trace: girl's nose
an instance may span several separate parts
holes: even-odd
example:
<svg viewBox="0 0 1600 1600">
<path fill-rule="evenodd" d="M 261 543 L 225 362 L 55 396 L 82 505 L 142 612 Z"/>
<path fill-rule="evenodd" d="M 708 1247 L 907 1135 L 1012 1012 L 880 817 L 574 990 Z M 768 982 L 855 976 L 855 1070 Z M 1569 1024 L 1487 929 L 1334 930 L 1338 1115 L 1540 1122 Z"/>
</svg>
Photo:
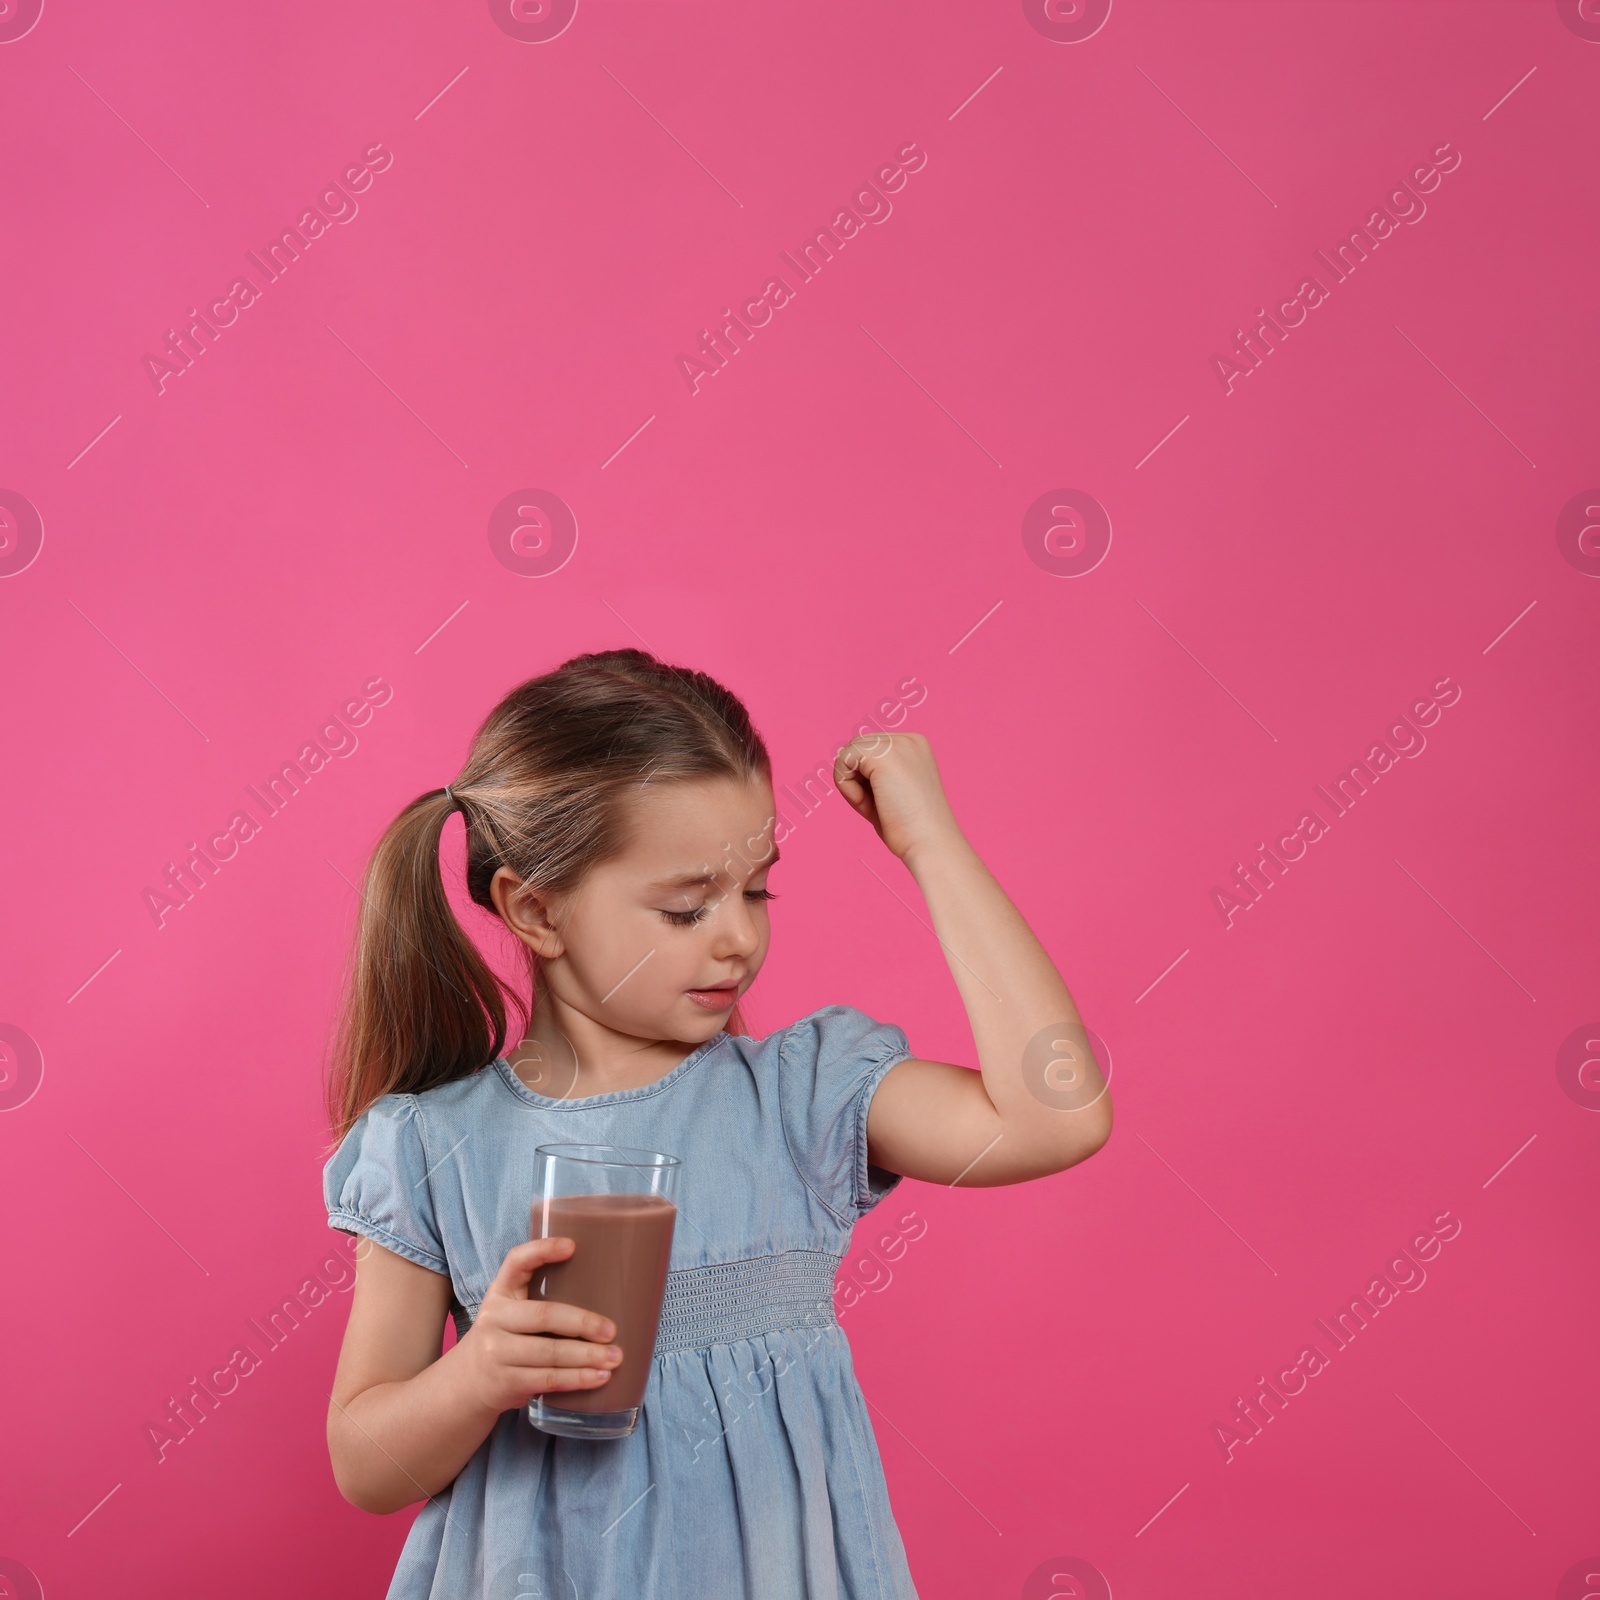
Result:
<svg viewBox="0 0 1600 1600">
<path fill-rule="evenodd" d="M 734 895 L 724 901 L 715 919 L 712 953 L 719 957 L 750 954 L 759 946 L 759 935 L 753 918 L 741 895 Z"/>
</svg>

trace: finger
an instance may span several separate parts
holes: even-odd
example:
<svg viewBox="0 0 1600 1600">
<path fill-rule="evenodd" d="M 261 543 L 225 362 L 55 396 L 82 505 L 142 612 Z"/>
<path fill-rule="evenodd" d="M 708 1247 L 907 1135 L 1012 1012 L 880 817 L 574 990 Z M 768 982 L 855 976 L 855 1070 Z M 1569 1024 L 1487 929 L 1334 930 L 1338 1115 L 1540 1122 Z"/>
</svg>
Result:
<svg viewBox="0 0 1600 1600">
<path fill-rule="evenodd" d="M 873 784 L 875 772 L 890 748 L 887 736 L 876 738 L 858 738 L 841 748 L 836 757 L 833 776 L 835 785 L 855 809 L 865 814 L 873 802 Z"/>
<path fill-rule="evenodd" d="M 512 1301 L 496 1309 L 495 1315 L 498 1325 L 518 1334 L 550 1334 L 606 1342 L 614 1339 L 617 1331 L 614 1322 L 601 1314 L 562 1302 L 530 1299 Z"/>
<path fill-rule="evenodd" d="M 869 792 L 869 775 L 865 771 L 859 754 L 854 748 L 856 741 L 841 748 L 836 756 L 833 772 L 834 785 L 856 803 Z"/>
<path fill-rule="evenodd" d="M 856 737 L 837 750 L 834 767 L 834 783 L 841 788 L 846 782 L 860 788 L 864 787 L 864 779 L 870 780 L 871 769 L 869 751 L 869 741 Z"/>
<path fill-rule="evenodd" d="M 517 1367 L 588 1367 L 607 1371 L 614 1370 L 622 1361 L 623 1353 L 618 1346 L 592 1343 L 580 1340 L 514 1334 L 503 1358 L 506 1365 Z"/>
<path fill-rule="evenodd" d="M 521 1369 L 520 1376 L 531 1398 L 544 1392 L 597 1388 L 609 1380 L 611 1373 L 590 1368 L 565 1368 L 533 1369 Z"/>
<path fill-rule="evenodd" d="M 841 777 L 836 779 L 836 786 L 850 808 L 876 828 L 878 824 L 878 814 L 874 796 L 871 789 L 856 779 Z"/>
<path fill-rule="evenodd" d="M 497 1295 L 513 1298 L 525 1298 L 529 1281 L 539 1266 L 551 1261 L 565 1259 L 575 1247 L 575 1242 L 564 1235 L 530 1241 L 517 1246 L 508 1252 L 485 1294 L 485 1300 Z"/>
<path fill-rule="evenodd" d="M 867 734 L 859 734 L 840 749 L 836 757 L 836 768 L 841 766 L 850 772 L 860 771 L 870 780 L 872 773 L 893 750 L 895 736 L 883 731 Z"/>
</svg>

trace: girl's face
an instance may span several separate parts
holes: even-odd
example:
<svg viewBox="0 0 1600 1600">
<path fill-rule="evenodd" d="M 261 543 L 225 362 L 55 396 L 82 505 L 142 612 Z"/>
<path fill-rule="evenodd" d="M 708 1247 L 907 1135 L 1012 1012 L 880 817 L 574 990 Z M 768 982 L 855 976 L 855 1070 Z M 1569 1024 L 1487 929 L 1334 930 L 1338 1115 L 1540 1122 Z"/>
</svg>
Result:
<svg viewBox="0 0 1600 1600">
<path fill-rule="evenodd" d="M 591 869 L 574 891 L 548 899 L 549 949 L 529 939 L 545 958 L 544 977 L 553 996 L 605 1027 L 638 1038 L 702 1043 L 722 1030 L 736 1001 L 750 987 L 766 956 L 770 939 L 767 876 L 778 855 L 773 841 L 774 805 L 770 782 L 719 778 L 667 783 L 641 791 L 632 804 L 630 842 L 622 853 Z"/>
</svg>

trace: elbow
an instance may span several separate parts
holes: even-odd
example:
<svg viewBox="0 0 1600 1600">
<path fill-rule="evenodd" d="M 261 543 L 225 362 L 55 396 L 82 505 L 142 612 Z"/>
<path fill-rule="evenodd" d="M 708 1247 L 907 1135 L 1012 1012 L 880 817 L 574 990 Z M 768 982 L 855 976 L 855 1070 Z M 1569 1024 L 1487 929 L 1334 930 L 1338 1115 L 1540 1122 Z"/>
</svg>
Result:
<svg viewBox="0 0 1600 1600">
<path fill-rule="evenodd" d="M 390 1475 L 363 1458 L 363 1453 L 339 1436 L 339 1430 L 330 1424 L 328 1442 L 330 1463 L 335 1483 L 342 1498 L 358 1509 L 376 1515 L 389 1515 L 425 1496 L 389 1481 Z"/>
<path fill-rule="evenodd" d="M 997 1163 L 991 1170 L 990 1181 L 996 1183 L 1023 1182 L 1059 1174 L 1087 1160 L 1108 1142 L 1112 1129 L 1112 1115 L 1108 1096 L 1103 1096 L 1093 1104 L 1069 1113 L 1070 1125 L 1061 1127 L 1045 1138 L 1032 1141 L 1028 1149 L 1015 1151 L 1010 1165 L 1002 1170 Z"/>
<path fill-rule="evenodd" d="M 1108 1092 L 1090 1109 L 1094 1117 L 1085 1131 L 1083 1160 L 1101 1150 L 1108 1143 L 1113 1129 L 1114 1117 L 1110 1096 Z"/>
<path fill-rule="evenodd" d="M 369 1496 L 360 1498 L 345 1496 L 358 1508 L 371 1514 L 383 1516 L 391 1515 L 413 1502 L 410 1498 L 386 1498 Z"/>
<path fill-rule="evenodd" d="M 1109 1091 L 1108 1091 L 1094 1109 L 1100 1114 L 1094 1130 L 1094 1136 L 1090 1154 L 1102 1148 L 1109 1142 L 1114 1124 L 1114 1111 Z"/>
<path fill-rule="evenodd" d="M 373 1514 L 384 1514 L 387 1508 L 378 1503 L 361 1485 L 353 1485 L 341 1480 L 336 1473 L 336 1480 L 342 1497 L 350 1504 L 358 1509 Z"/>
<path fill-rule="evenodd" d="M 1082 1109 L 1075 1117 L 1077 1124 L 1073 1129 L 1067 1152 L 1067 1158 L 1057 1170 L 1062 1170 L 1085 1161 L 1102 1149 L 1110 1139 L 1114 1120 L 1109 1094 L 1104 1094 L 1093 1105 Z"/>
<path fill-rule="evenodd" d="M 341 1496 L 350 1504 L 363 1511 L 376 1515 L 389 1515 L 404 1508 L 419 1496 L 398 1496 L 391 1492 L 386 1492 L 386 1485 L 363 1481 L 359 1475 L 347 1471 L 341 1472 L 335 1463 L 334 1477 Z"/>
</svg>

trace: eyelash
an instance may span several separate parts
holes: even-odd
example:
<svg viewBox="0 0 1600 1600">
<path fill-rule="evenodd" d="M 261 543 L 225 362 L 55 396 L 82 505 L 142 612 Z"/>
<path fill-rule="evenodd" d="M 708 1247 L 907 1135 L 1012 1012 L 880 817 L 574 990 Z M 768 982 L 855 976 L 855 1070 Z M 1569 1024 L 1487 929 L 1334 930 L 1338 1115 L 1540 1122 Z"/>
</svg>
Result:
<svg viewBox="0 0 1600 1600">
<path fill-rule="evenodd" d="M 688 912 L 665 911 L 661 913 L 668 922 L 676 926 L 694 926 L 702 920 L 707 907 L 703 905 Z M 745 898 L 760 901 L 770 901 L 779 897 L 773 892 L 765 889 L 753 891 L 745 891 Z"/>
</svg>

